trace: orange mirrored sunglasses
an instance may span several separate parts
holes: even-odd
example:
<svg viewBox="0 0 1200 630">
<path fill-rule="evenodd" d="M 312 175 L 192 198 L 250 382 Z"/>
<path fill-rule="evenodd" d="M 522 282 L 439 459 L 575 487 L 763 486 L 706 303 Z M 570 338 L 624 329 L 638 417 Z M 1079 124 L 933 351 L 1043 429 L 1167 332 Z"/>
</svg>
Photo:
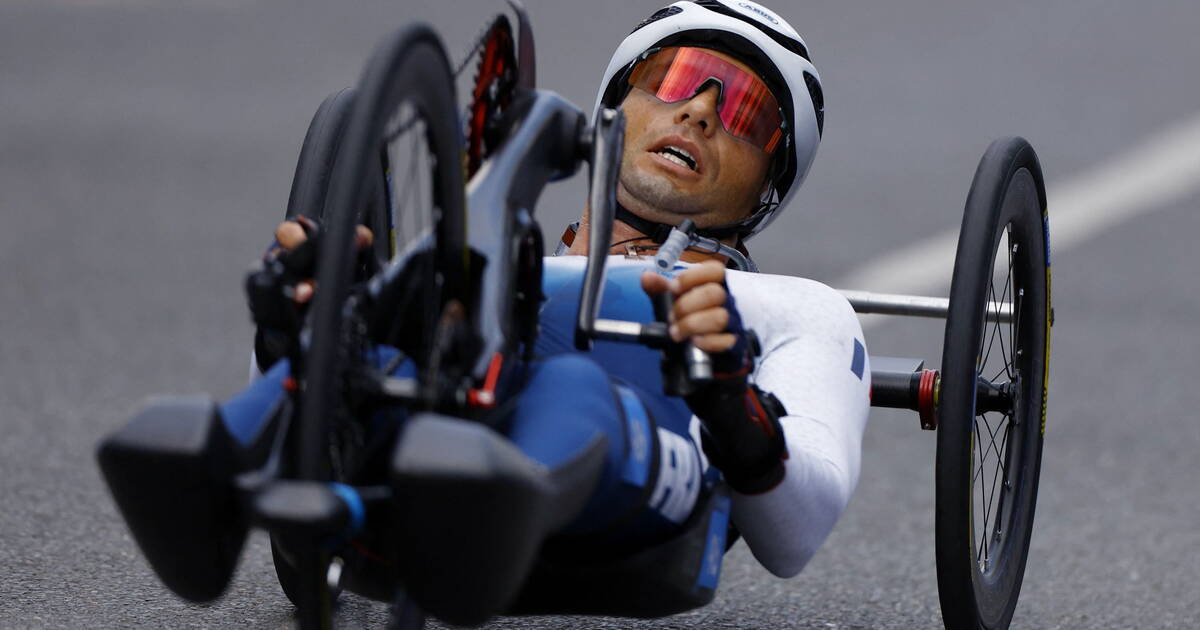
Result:
<svg viewBox="0 0 1200 630">
<path fill-rule="evenodd" d="M 772 153 L 783 136 L 783 116 L 777 101 L 766 85 L 757 75 L 747 72 L 703 48 L 689 47 L 665 47 L 648 51 L 632 70 L 628 80 L 629 84 L 655 95 L 660 101 L 673 103 L 692 98 L 715 80 L 720 92 L 717 109 L 722 125 L 727 132 L 758 147 L 768 153 Z"/>
</svg>

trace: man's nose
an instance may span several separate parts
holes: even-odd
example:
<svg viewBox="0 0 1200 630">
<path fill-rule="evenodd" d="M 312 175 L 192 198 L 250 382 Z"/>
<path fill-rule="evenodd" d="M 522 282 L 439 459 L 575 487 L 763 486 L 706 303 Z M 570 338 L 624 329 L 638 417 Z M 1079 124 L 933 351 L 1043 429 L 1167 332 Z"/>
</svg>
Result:
<svg viewBox="0 0 1200 630">
<path fill-rule="evenodd" d="M 683 105 L 676 113 L 675 122 L 681 124 L 688 122 L 697 125 L 705 137 L 711 137 L 720 126 L 718 114 L 718 105 L 721 93 L 721 88 L 717 83 L 713 82 L 703 87 L 699 92 L 691 98 L 685 101 Z"/>
</svg>

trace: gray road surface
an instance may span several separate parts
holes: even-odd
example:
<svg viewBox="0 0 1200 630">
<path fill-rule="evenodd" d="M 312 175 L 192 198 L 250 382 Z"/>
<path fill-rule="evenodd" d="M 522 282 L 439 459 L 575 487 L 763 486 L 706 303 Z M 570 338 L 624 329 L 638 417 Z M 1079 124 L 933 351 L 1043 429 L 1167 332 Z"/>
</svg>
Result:
<svg viewBox="0 0 1200 630">
<path fill-rule="evenodd" d="M 277 1 L 18 0 L 0 6 L 0 498 L 0 628 L 287 627 L 292 610 L 275 584 L 262 536 L 253 538 L 230 594 L 210 607 L 187 606 L 162 588 L 141 559 L 99 480 L 92 453 L 98 437 L 122 424 L 141 397 L 156 392 L 231 394 L 244 383 L 250 327 L 239 289 L 241 278 L 284 210 L 294 162 L 309 116 L 326 93 L 352 83 L 373 44 L 388 30 L 413 18 L 436 23 L 457 58 L 495 3 L 361 2 L 296 5 Z M 1198 5 L 1190 1 L 946 3 L 923 0 L 853 4 L 818 0 L 776 5 L 806 37 L 825 80 L 828 114 L 825 143 L 797 205 L 753 248 L 765 270 L 835 281 L 854 266 L 958 222 L 974 164 L 992 137 L 1018 132 L 1034 141 L 1051 185 L 1126 149 L 1158 129 L 1200 112 Z M 1054 255 L 1055 308 L 1049 427 L 1037 526 L 1016 628 L 1194 628 L 1200 620 L 1200 475 L 1195 464 L 1200 434 L 1194 411 L 1200 288 L 1196 275 L 1197 194 Z M 717 602 L 692 614 L 651 622 L 593 619 L 497 620 L 495 628 L 934 628 L 940 625 L 933 559 L 933 435 L 920 433 L 911 414 L 878 412 L 867 431 L 861 484 L 846 516 L 808 570 L 795 580 L 776 580 L 756 565 L 743 544 L 729 556 Z M 590 110 L 597 80 L 613 47 L 654 4 L 530 1 L 540 54 L 540 83 Z M 939 358 L 941 333 L 936 323 L 893 322 L 867 331 L 872 353 Z M 548 190 L 540 214 L 549 236 L 578 211 L 583 185 L 578 178 Z M 382 606 L 348 597 L 340 616 L 346 626 L 384 623 Z"/>
</svg>

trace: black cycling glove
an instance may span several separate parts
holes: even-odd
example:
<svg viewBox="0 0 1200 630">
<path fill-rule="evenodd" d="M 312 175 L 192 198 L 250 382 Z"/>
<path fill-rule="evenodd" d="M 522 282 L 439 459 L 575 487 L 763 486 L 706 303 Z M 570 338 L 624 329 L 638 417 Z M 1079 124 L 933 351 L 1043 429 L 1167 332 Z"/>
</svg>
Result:
<svg viewBox="0 0 1200 630">
<path fill-rule="evenodd" d="M 714 380 L 685 398 L 691 410 L 700 418 L 702 425 L 702 445 L 708 458 L 724 475 L 731 488 L 743 494 L 758 494 L 774 489 L 785 475 L 784 461 L 788 456 L 780 419 L 787 412 L 775 396 L 762 390 L 748 380 L 755 358 L 761 351 L 754 333 L 744 328 L 733 297 L 726 286 L 726 307 L 730 316 L 727 332 L 733 333 L 738 340 L 731 349 L 713 355 Z"/>
<path fill-rule="evenodd" d="M 264 372 L 272 365 L 292 352 L 303 321 L 306 305 L 297 304 L 294 299 L 294 290 L 297 282 L 314 276 L 320 232 L 318 223 L 304 217 L 296 217 L 296 221 L 302 226 L 308 238 L 292 252 L 282 250 L 277 241 L 272 243 L 263 258 L 262 266 L 248 274 L 245 285 L 247 300 L 256 329 L 254 341 L 255 359 L 260 370 Z"/>
</svg>

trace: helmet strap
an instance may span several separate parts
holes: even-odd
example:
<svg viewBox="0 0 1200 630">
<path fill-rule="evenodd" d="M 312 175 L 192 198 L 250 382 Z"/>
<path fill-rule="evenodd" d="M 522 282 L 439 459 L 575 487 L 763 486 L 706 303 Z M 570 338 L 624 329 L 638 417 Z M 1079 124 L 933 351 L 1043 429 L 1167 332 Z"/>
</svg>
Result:
<svg viewBox="0 0 1200 630">
<path fill-rule="evenodd" d="M 615 208 L 615 218 L 623 222 L 645 235 L 654 242 L 660 244 L 665 242 L 671 231 L 675 226 L 646 219 L 635 214 L 617 202 Z M 753 215 L 747 219 L 737 222 L 715 226 L 696 228 L 695 233 L 702 236 L 719 240 L 735 236 L 739 238 L 750 231 L 759 218 Z M 752 220 L 752 224 L 747 226 L 746 222 Z"/>
</svg>

